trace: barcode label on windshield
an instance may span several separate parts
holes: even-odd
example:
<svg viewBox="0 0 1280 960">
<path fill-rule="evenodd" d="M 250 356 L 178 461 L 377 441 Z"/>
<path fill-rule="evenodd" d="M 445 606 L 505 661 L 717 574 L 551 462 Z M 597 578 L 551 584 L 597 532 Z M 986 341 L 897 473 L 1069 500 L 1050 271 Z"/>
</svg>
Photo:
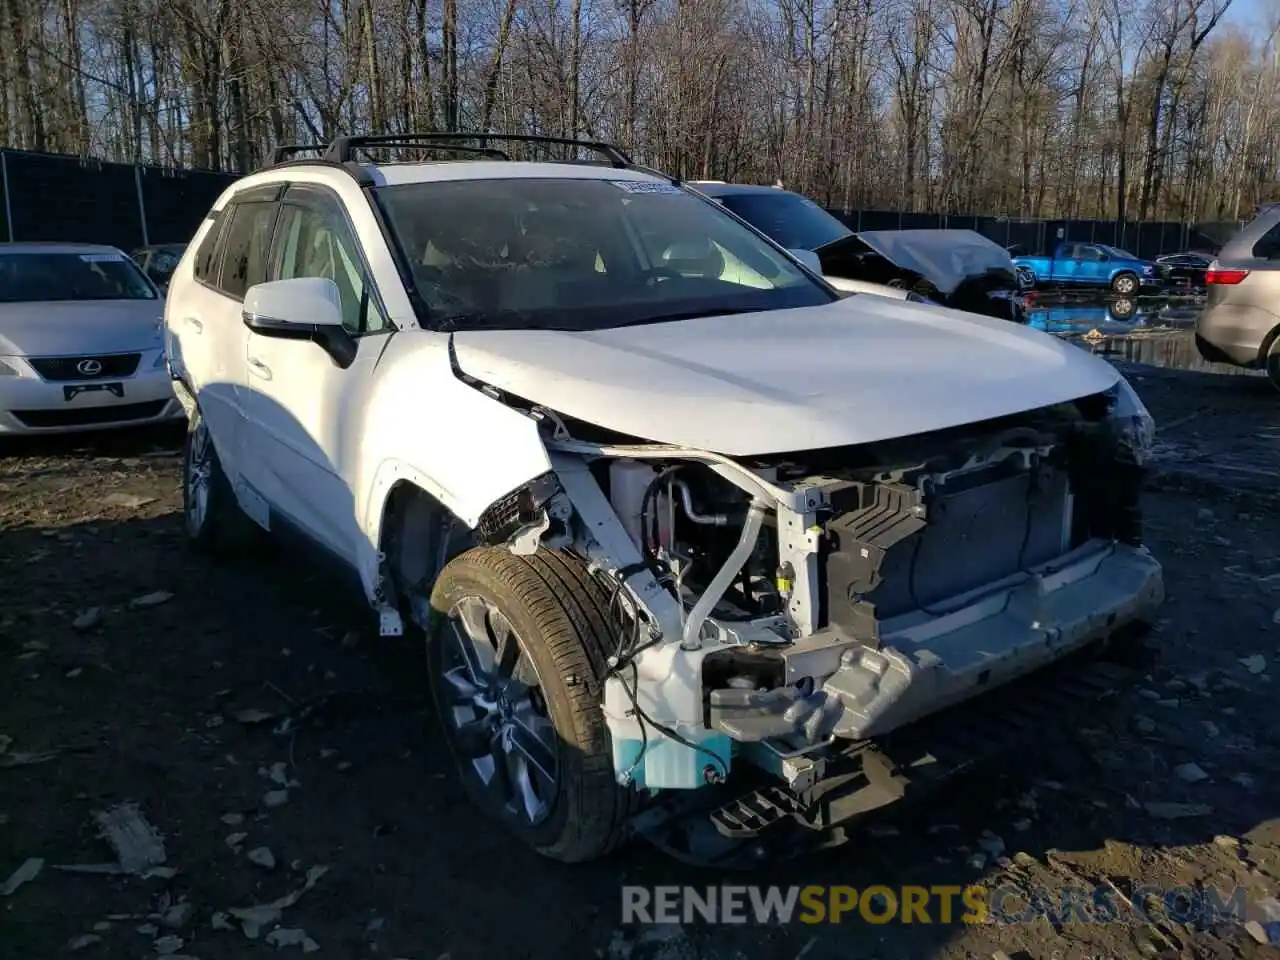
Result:
<svg viewBox="0 0 1280 960">
<path fill-rule="evenodd" d="M 637 194 L 648 194 L 665 195 L 678 194 L 682 192 L 680 188 L 672 184 L 648 181 L 627 181 L 610 181 L 616 186 L 628 193 Z"/>
<path fill-rule="evenodd" d="M 103 254 L 88 254 L 80 255 L 80 259 L 84 262 L 121 262 L 123 258 L 120 254 L 108 253 Z"/>
</svg>

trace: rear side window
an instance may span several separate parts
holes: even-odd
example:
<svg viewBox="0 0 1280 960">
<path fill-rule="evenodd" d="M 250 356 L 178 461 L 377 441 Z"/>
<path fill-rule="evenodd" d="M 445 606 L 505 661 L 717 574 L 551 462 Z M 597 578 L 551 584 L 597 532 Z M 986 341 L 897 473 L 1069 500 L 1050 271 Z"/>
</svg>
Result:
<svg viewBox="0 0 1280 960">
<path fill-rule="evenodd" d="M 1256 241 L 1252 249 L 1252 256 L 1257 259 L 1280 260 L 1280 220 L 1277 221 L 1267 232 Z"/>
<path fill-rule="evenodd" d="M 275 202 L 246 202 L 234 204 L 225 230 L 226 234 L 219 287 L 222 293 L 242 300 L 248 288 L 266 280 L 268 258 L 278 206 Z"/>
<path fill-rule="evenodd" d="M 221 212 L 216 215 L 212 224 L 198 249 L 193 271 L 194 277 L 198 280 L 205 283 L 216 283 L 216 263 L 215 256 L 218 249 L 218 241 L 226 221 L 225 212 Z"/>
</svg>

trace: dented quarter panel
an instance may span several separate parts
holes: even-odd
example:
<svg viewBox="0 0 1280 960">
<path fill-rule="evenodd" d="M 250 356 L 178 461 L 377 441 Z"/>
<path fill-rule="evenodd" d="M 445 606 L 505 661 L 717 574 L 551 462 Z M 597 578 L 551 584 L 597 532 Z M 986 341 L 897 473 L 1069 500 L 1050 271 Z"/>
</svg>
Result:
<svg viewBox="0 0 1280 960">
<path fill-rule="evenodd" d="M 535 420 L 491 398 L 459 379 L 451 368 L 448 334 L 417 331 L 393 335 L 379 362 L 378 384 L 365 409 L 359 413 L 361 441 L 360 471 L 354 478 L 355 502 L 360 505 L 360 571 L 367 590 L 371 591 L 377 572 L 377 560 L 387 497 L 398 482 L 409 482 L 427 492 L 466 525 L 475 527 L 487 506 L 552 468 Z"/>
</svg>

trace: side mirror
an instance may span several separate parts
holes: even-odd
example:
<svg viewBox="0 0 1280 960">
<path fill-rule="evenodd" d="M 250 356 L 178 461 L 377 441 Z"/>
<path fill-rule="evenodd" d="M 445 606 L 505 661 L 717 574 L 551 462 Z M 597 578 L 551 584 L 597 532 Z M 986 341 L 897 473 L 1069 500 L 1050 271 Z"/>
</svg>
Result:
<svg viewBox="0 0 1280 960">
<path fill-rule="evenodd" d="M 813 250 L 797 249 L 790 249 L 788 252 L 796 259 L 813 272 L 821 276 L 823 275 L 822 265 L 819 257 Z"/>
<path fill-rule="evenodd" d="M 316 343 L 329 354 L 339 366 L 346 367 L 354 360 L 356 349 L 355 341 L 344 328 L 340 291 L 331 279 L 307 277 L 265 282 L 250 287 L 246 293 L 242 310 L 243 323 L 257 335 L 279 339 L 302 340 Z"/>
</svg>

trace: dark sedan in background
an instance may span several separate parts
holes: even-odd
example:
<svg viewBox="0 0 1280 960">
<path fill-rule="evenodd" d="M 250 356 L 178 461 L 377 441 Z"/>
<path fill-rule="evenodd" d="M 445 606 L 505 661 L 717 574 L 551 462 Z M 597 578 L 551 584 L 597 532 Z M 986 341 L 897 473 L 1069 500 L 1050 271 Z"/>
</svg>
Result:
<svg viewBox="0 0 1280 960">
<path fill-rule="evenodd" d="M 1202 290 L 1205 286 L 1205 275 L 1215 257 L 1211 254 L 1200 252 L 1186 252 L 1159 257 L 1155 262 L 1161 273 L 1162 280 L 1170 287 L 1188 287 Z"/>
<path fill-rule="evenodd" d="M 865 282 L 887 288 L 898 288 L 941 305 L 1016 322 L 1025 320 L 1019 285 L 1011 258 L 999 244 L 972 230 L 916 229 L 855 232 L 807 197 L 776 187 L 722 183 L 717 181 L 694 181 L 690 185 L 788 249 L 810 251 L 816 255 L 825 276 Z"/>
</svg>

